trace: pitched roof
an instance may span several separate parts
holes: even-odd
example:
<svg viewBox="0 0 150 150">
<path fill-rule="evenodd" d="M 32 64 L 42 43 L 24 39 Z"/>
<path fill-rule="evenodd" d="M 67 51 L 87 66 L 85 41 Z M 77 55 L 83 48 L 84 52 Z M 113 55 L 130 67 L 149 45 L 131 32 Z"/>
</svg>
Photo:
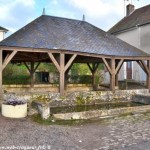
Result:
<svg viewBox="0 0 150 150">
<path fill-rule="evenodd" d="M 7 32 L 8 30 L 7 29 L 0 26 L 0 30 Z"/>
<path fill-rule="evenodd" d="M 137 9 L 130 14 L 130 15 L 125 17 L 121 20 L 108 31 L 108 32 L 113 34 L 114 33 L 115 33 L 125 30 L 135 27 L 138 25 L 139 27 L 139 25 L 143 25 L 149 23 L 150 23 L 150 5 L 149 5 L 142 7 L 138 9 Z"/>
<path fill-rule="evenodd" d="M 144 52 L 124 42 L 112 35 L 88 23 L 84 21 L 75 20 L 49 16 L 43 15 L 33 21 L 7 38 L 3 40 L 0 44 L 0 46 L 21 47 L 35 48 L 48 49 L 52 49 L 57 51 L 57 49 L 70 51 L 75 52 L 80 52 L 94 54 L 106 55 L 123 56 L 146 56 L 148 55 Z"/>
</svg>

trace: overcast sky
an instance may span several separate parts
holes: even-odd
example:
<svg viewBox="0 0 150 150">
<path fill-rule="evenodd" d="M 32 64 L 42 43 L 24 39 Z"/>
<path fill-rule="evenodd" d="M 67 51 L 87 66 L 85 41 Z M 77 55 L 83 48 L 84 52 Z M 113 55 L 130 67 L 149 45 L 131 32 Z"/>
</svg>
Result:
<svg viewBox="0 0 150 150">
<path fill-rule="evenodd" d="M 46 15 L 50 15 L 55 16 L 64 17 L 68 18 L 81 20 L 84 13 L 85 16 L 85 20 L 90 23 L 106 31 L 122 18 L 124 17 L 124 0 L 0 0 L 0 26 L 2 26 L 10 30 L 11 32 L 12 33 L 19 29 L 42 14 L 42 9 L 45 8 L 46 10 Z M 150 0 L 132 0 L 132 2 L 135 6 L 135 8 L 137 8 L 150 4 Z M 129 1 L 131 4 L 131 0 L 125 2 L 125 5 L 129 4 Z"/>
</svg>

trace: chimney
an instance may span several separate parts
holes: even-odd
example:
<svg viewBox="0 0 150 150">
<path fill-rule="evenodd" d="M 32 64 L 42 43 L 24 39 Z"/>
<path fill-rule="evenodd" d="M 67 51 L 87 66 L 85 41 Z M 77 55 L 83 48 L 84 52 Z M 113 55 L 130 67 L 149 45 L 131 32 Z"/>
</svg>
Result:
<svg viewBox="0 0 150 150">
<path fill-rule="evenodd" d="M 134 10 L 135 8 L 135 6 L 131 4 L 128 4 L 126 7 L 126 16 L 130 15 Z"/>
<path fill-rule="evenodd" d="M 82 22 L 83 21 L 85 21 L 85 15 L 83 14 Z"/>
<path fill-rule="evenodd" d="M 43 15 L 45 15 L 45 8 L 43 8 L 42 16 Z"/>
</svg>

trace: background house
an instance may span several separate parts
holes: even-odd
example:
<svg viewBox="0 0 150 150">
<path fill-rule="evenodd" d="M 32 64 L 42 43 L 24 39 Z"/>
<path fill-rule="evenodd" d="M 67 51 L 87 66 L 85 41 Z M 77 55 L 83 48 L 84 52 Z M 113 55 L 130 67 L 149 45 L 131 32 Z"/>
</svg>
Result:
<svg viewBox="0 0 150 150">
<path fill-rule="evenodd" d="M 4 39 L 5 35 L 5 34 L 8 30 L 0 26 L 0 41 L 2 41 Z"/>
<path fill-rule="evenodd" d="M 126 8 L 126 17 L 125 17 L 112 27 L 108 32 L 112 34 L 130 44 L 150 54 L 150 5 L 145 6 L 135 10 L 134 7 L 134 5 L 128 4 Z M 119 80 L 130 79 L 131 79 L 142 82 L 146 81 L 146 75 L 144 72 L 137 63 L 138 62 L 125 62 L 121 69 L 119 76 Z"/>
</svg>

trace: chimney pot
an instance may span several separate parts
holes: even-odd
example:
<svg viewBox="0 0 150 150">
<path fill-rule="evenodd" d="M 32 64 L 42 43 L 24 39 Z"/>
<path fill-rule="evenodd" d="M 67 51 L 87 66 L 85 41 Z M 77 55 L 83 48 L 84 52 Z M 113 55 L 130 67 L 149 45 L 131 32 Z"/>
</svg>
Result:
<svg viewBox="0 0 150 150">
<path fill-rule="evenodd" d="M 128 4 L 126 7 L 126 16 L 130 15 L 134 10 L 135 8 L 135 6 L 131 4 Z"/>
</svg>

